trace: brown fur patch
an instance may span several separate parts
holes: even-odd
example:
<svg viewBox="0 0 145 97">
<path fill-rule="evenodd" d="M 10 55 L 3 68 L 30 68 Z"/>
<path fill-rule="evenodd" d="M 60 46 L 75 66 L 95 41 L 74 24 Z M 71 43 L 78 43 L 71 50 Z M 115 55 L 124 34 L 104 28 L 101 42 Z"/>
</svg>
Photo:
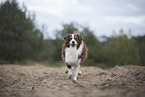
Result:
<svg viewBox="0 0 145 97">
<path fill-rule="evenodd" d="M 88 48 L 87 47 L 85 43 L 83 43 L 83 49 L 82 54 L 77 58 L 81 59 L 81 63 L 79 64 L 83 64 L 85 60 L 87 57 Z"/>
<path fill-rule="evenodd" d="M 77 45 L 77 50 L 79 48 L 81 43 L 83 40 L 83 36 L 82 36 L 79 34 L 75 34 L 75 36 L 77 39 L 76 40 L 78 44 Z"/>
<path fill-rule="evenodd" d="M 67 47 L 71 46 L 70 45 L 69 43 L 71 39 L 71 34 L 68 34 L 68 35 L 64 37 L 65 45 Z"/>
</svg>

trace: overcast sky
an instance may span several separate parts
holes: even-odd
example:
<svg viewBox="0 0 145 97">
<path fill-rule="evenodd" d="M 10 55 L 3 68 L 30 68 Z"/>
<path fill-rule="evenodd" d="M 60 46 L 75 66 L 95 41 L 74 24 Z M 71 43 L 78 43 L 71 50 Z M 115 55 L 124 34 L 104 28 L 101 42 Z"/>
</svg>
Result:
<svg viewBox="0 0 145 97">
<path fill-rule="evenodd" d="M 64 23 L 69 23 L 73 21 L 75 21 L 80 24 L 89 26 L 91 30 L 93 30 L 95 35 L 99 37 L 103 35 L 109 36 L 112 35 L 113 30 L 117 31 L 118 33 L 120 29 L 124 29 L 124 32 L 127 33 L 130 28 L 131 30 L 131 34 L 136 36 L 139 35 L 145 35 L 145 0 L 18 0 L 21 6 L 23 2 L 24 3 L 29 11 L 34 11 L 36 15 L 36 20 L 39 25 L 45 24 L 47 28 L 47 32 L 52 36 L 54 32 L 55 29 L 61 29 L 61 24 Z"/>
</svg>

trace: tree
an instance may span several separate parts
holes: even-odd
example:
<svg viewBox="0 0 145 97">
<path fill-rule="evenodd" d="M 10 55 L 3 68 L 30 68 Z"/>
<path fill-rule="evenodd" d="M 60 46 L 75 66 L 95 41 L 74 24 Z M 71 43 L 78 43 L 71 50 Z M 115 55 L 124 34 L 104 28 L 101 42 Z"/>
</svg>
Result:
<svg viewBox="0 0 145 97">
<path fill-rule="evenodd" d="M 39 29 L 36 28 L 34 21 L 34 14 L 33 16 L 27 13 L 27 11 L 26 7 L 20 8 L 17 3 L 16 0 L 10 0 L 12 1 L 7 0 L 7 1 L 1 4 L 0 7 L 0 44 L 0 58 L 1 60 L 14 61 L 18 61 L 26 59 L 33 59 L 39 51 L 40 51 L 43 39 L 43 36 Z"/>
<path fill-rule="evenodd" d="M 137 47 L 139 47 L 139 54 L 141 58 L 141 65 L 144 65 L 145 67 L 145 35 L 143 36 L 134 37 L 134 38 L 137 42 Z"/>
<path fill-rule="evenodd" d="M 138 47 L 135 45 L 137 45 L 135 40 L 133 38 L 129 39 L 128 39 L 127 35 L 123 34 L 123 33 L 122 31 L 121 35 L 109 38 L 108 41 L 109 41 L 107 47 L 106 45 L 107 51 L 106 55 L 107 57 L 107 63 L 111 64 L 110 65 L 110 66 L 114 66 L 118 64 L 119 65 L 134 64 L 140 64 L 140 60 L 139 51 Z"/>
<path fill-rule="evenodd" d="M 62 40 L 64 36 L 68 35 L 66 34 L 71 34 L 78 33 L 79 34 L 80 33 L 79 29 L 79 25 L 75 22 L 71 22 L 70 24 L 62 24 L 62 30 L 57 30 L 56 33 L 56 37 L 57 39 L 61 39 Z"/>
</svg>

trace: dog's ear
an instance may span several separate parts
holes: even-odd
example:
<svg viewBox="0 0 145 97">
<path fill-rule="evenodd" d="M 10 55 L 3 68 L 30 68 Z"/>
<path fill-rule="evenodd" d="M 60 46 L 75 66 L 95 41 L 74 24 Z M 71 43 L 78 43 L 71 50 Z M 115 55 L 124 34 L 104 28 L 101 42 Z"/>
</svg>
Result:
<svg viewBox="0 0 145 97">
<path fill-rule="evenodd" d="M 68 38 L 68 35 L 64 37 L 64 41 L 66 42 Z"/>
<path fill-rule="evenodd" d="M 82 41 L 84 39 L 82 35 L 78 34 L 77 34 L 79 42 L 80 41 Z"/>
<path fill-rule="evenodd" d="M 80 34 L 81 40 L 84 40 L 83 36 L 81 35 Z"/>
<path fill-rule="evenodd" d="M 64 39 L 66 47 L 67 47 L 71 46 L 69 44 L 69 33 L 68 35 L 64 37 Z"/>
</svg>

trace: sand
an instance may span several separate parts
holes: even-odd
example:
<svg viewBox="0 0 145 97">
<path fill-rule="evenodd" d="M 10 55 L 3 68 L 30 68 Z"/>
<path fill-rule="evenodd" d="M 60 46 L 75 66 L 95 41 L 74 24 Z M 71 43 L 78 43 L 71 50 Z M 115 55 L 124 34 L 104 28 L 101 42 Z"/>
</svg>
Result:
<svg viewBox="0 0 145 97">
<path fill-rule="evenodd" d="M 127 66 L 117 66 L 113 68 L 106 69 L 102 69 L 98 67 L 81 67 L 82 75 L 78 76 L 78 80 L 76 81 L 67 78 L 67 74 L 65 72 L 65 67 L 48 67 L 41 65 L 37 64 L 32 66 L 26 66 L 14 65 L 8 64 L 10 65 L 0 65 L 0 97 L 145 97 L 145 67 L 141 66 L 135 66 L 131 65 Z"/>
</svg>

